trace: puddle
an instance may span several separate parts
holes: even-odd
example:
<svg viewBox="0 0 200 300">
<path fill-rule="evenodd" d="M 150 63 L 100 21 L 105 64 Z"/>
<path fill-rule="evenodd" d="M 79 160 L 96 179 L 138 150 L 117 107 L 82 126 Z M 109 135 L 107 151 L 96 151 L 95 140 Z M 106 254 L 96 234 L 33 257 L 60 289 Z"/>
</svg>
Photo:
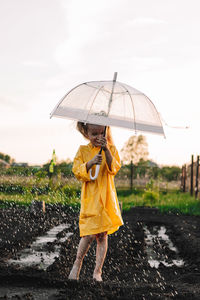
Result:
<svg viewBox="0 0 200 300">
<path fill-rule="evenodd" d="M 180 267 L 184 266 L 184 261 L 179 257 L 178 250 L 174 245 L 167 234 L 166 233 L 166 227 L 164 226 L 153 226 L 150 228 L 144 225 L 145 241 L 146 244 L 145 251 L 147 255 L 149 265 L 153 268 L 158 268 L 160 264 L 162 264 L 167 267 L 175 266 Z"/>
<path fill-rule="evenodd" d="M 19 268 L 34 266 L 38 267 L 38 269 L 41 269 L 46 270 L 48 266 L 49 266 L 54 263 L 55 258 L 59 256 L 59 252 L 60 250 L 61 244 L 65 242 L 73 233 L 69 232 L 70 233 L 65 233 L 65 237 L 59 239 L 56 235 L 66 229 L 67 229 L 72 225 L 68 224 L 61 224 L 58 226 L 56 226 L 48 231 L 45 235 L 39 237 L 31 244 L 29 248 L 24 249 L 16 254 L 17 258 L 8 260 L 8 263 L 11 264 L 19 265 L 21 267 Z M 50 249 L 50 250 L 45 249 L 52 243 L 54 243 Z"/>
<path fill-rule="evenodd" d="M 53 297 L 56 293 L 57 295 L 58 290 L 54 288 L 48 288 L 48 290 L 46 289 L 30 287 L 27 288 L 23 287 L 14 287 L 8 286 L 10 287 L 0 287 L 0 296 L 1 296 L 5 297 L 2 299 L 27 299 L 42 300 L 40 299 L 47 300 L 51 298 L 49 297 Z"/>
</svg>

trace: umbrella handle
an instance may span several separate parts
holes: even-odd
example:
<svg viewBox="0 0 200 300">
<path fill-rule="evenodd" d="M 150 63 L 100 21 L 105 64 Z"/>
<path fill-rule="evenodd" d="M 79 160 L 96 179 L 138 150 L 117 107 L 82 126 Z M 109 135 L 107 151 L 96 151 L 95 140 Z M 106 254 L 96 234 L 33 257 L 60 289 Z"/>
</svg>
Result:
<svg viewBox="0 0 200 300">
<path fill-rule="evenodd" d="M 95 174 L 96 175 L 92 176 L 92 170 L 91 169 L 89 170 L 90 178 L 91 180 L 95 180 L 98 176 L 100 168 L 100 165 L 96 165 Z M 103 135 L 105 138 L 106 132 L 106 125 L 104 131 Z M 102 146 L 98 154 L 101 154 L 103 149 Z"/>
<path fill-rule="evenodd" d="M 100 168 L 100 165 L 96 165 L 95 174 L 96 175 L 92 176 L 92 170 L 91 169 L 89 170 L 90 178 L 91 180 L 95 180 L 98 176 Z"/>
</svg>

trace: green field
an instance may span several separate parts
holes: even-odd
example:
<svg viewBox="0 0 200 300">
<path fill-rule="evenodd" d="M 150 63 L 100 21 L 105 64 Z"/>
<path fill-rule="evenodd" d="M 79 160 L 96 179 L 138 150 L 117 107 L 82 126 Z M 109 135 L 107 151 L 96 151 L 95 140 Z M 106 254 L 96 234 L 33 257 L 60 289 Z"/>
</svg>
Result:
<svg viewBox="0 0 200 300">
<path fill-rule="evenodd" d="M 38 179 L 34 177 L 21 177 L 15 176 L 9 177 L 5 176 L 0 178 L 0 206 L 21 205 L 30 205 L 33 200 L 44 201 L 47 203 L 60 203 L 76 207 L 80 207 L 80 183 L 73 178 L 64 180 L 58 178 L 51 180 L 47 178 Z M 124 211 L 136 206 L 141 206 L 156 207 L 162 212 L 169 212 L 192 215 L 200 215 L 200 200 L 190 196 L 189 193 L 183 193 L 176 189 L 168 191 L 166 190 L 160 190 L 158 183 L 151 180 L 146 186 L 145 188 L 136 187 L 131 190 L 126 187 L 118 187 L 117 190 L 118 198 L 122 205 Z"/>
<path fill-rule="evenodd" d="M 178 191 L 167 192 L 153 193 L 148 192 L 132 193 L 128 195 L 121 195 L 121 191 L 119 191 L 118 196 L 119 201 L 121 201 L 123 206 L 123 210 L 127 210 L 131 208 L 131 207 L 140 206 L 156 207 L 162 212 L 168 212 L 184 214 L 191 215 L 200 215 L 200 200 L 193 197 L 191 197 L 189 193 L 182 193 Z"/>
</svg>

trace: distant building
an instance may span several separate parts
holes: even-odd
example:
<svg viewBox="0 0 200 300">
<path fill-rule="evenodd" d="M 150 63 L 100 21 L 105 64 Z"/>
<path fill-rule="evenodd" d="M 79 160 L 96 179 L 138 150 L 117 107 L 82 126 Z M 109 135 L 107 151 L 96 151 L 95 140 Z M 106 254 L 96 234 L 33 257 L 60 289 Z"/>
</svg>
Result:
<svg viewBox="0 0 200 300">
<path fill-rule="evenodd" d="M 34 169 L 38 170 L 42 168 L 40 165 L 32 165 L 31 167 Z"/>
<path fill-rule="evenodd" d="M 14 162 L 13 161 L 12 166 L 19 166 L 24 167 L 28 167 L 28 163 L 20 162 L 18 163 Z"/>
</svg>

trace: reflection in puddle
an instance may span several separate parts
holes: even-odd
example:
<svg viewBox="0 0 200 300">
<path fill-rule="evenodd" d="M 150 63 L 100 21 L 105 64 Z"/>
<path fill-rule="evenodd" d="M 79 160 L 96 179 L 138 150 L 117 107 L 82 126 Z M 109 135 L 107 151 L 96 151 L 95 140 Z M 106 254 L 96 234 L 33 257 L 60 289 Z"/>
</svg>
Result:
<svg viewBox="0 0 200 300">
<path fill-rule="evenodd" d="M 184 260 L 180 259 L 178 254 L 178 250 L 173 244 L 169 237 L 166 233 L 166 229 L 165 226 L 154 226 L 150 229 L 146 227 L 148 226 L 144 226 L 145 240 L 146 246 L 145 250 L 147 255 L 148 261 L 148 262 L 152 268 L 158 268 L 160 264 L 162 264 L 167 267 L 176 266 L 180 267 L 184 265 Z"/>
<path fill-rule="evenodd" d="M 8 260 L 8 263 L 13 264 L 19 265 L 21 267 L 33 266 L 37 266 L 40 269 L 46 270 L 49 265 L 53 264 L 55 258 L 59 256 L 59 252 L 61 245 L 59 244 L 66 242 L 66 240 L 74 233 L 68 232 L 70 233 L 65 233 L 65 237 L 63 238 L 59 238 L 58 239 L 57 234 L 70 227 L 72 225 L 68 224 L 61 224 L 58 226 L 56 226 L 48 231 L 46 235 L 38 237 L 30 246 L 30 248 L 23 249 L 22 251 L 17 254 L 18 258 L 16 259 L 12 259 Z M 50 244 L 48 243 L 54 243 L 51 248 L 51 250 L 46 250 L 49 248 L 47 248 Z"/>
</svg>

